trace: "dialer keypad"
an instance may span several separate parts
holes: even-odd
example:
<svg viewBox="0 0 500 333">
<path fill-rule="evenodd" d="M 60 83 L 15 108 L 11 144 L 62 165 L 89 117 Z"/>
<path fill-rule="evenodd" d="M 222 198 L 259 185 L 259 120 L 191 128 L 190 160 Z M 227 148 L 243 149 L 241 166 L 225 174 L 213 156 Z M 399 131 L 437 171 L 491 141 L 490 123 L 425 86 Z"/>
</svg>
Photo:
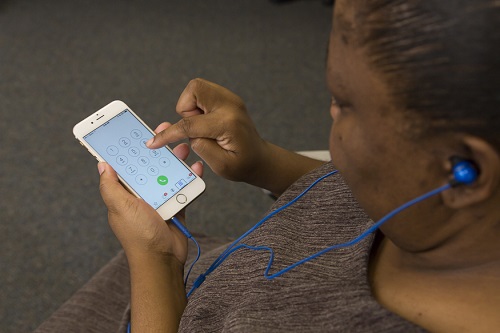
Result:
<svg viewBox="0 0 500 333">
<path fill-rule="evenodd" d="M 148 149 L 146 145 L 148 138 L 144 138 L 144 134 L 140 129 L 135 129 L 130 132 L 130 137 L 121 137 L 116 144 L 108 146 L 106 149 L 107 154 L 113 157 L 119 167 L 123 167 L 123 171 L 132 176 L 135 176 L 135 180 L 138 185 L 144 185 L 151 181 L 157 181 L 159 185 L 168 184 L 168 178 L 162 175 L 162 171 L 165 172 L 165 168 L 170 167 L 170 159 L 161 155 L 161 149 Z M 163 179 L 155 179 L 160 176 Z"/>
</svg>

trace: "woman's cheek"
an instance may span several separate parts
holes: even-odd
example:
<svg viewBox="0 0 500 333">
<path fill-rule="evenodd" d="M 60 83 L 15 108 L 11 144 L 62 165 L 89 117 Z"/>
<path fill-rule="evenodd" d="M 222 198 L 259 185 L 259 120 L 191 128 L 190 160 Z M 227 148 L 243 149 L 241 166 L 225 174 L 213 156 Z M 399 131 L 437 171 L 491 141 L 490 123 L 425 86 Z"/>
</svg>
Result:
<svg viewBox="0 0 500 333">
<path fill-rule="evenodd" d="M 330 133 L 330 140 L 329 145 L 332 161 L 335 167 L 342 173 L 347 175 L 347 174 L 359 169 L 366 157 L 366 152 L 364 148 L 367 144 L 362 142 L 362 134 L 355 121 L 356 119 L 350 115 L 341 114 L 340 117 L 336 118 L 332 125 Z"/>
<path fill-rule="evenodd" d="M 342 133 L 340 133 L 339 126 L 334 122 L 331 127 L 329 145 L 331 158 L 334 165 L 340 171 L 342 171 L 343 165 L 343 155 L 344 157 L 343 148 L 343 140 Z"/>
</svg>

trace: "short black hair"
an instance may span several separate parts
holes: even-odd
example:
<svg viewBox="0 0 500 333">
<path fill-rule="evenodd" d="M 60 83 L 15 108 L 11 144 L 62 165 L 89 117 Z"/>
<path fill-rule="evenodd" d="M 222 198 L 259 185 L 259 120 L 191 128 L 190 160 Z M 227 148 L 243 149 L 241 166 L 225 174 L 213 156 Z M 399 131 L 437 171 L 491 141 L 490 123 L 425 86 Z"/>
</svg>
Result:
<svg viewBox="0 0 500 333">
<path fill-rule="evenodd" d="M 387 84 L 392 98 L 397 106 L 418 117 L 425 128 L 432 131 L 448 130 L 466 132 L 485 139 L 500 149 L 500 1 L 494 0 L 355 0 L 358 26 L 356 33 L 357 44 L 365 49 L 371 67 L 380 73 Z"/>
</svg>

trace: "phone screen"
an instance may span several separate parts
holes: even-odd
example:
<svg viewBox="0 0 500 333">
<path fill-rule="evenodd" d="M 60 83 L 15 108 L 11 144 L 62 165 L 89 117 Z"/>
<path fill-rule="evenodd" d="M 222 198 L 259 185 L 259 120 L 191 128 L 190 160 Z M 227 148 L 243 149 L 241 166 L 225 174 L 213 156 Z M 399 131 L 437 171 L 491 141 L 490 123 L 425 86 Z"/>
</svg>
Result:
<svg viewBox="0 0 500 333">
<path fill-rule="evenodd" d="M 153 135 L 127 108 L 82 138 L 121 176 L 122 180 L 150 205 L 156 209 L 173 197 L 196 177 L 184 164 L 179 161 L 171 151 L 164 147 L 156 149 L 148 149 L 145 144 Z"/>
</svg>

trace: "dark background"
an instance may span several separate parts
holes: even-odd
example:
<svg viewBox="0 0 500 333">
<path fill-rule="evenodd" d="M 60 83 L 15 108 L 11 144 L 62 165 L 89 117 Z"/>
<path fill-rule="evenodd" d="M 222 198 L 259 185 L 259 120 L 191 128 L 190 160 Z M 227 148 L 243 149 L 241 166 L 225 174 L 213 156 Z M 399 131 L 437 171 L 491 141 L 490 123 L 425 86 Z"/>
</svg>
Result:
<svg viewBox="0 0 500 333">
<path fill-rule="evenodd" d="M 241 96 L 263 137 L 290 150 L 327 149 L 330 120 L 328 112 L 329 98 L 324 82 L 325 57 L 332 9 L 315 0 L 296 1 L 279 5 L 266 0 L 112 0 L 102 1 L 34 0 L 0 1 L 0 304 L 1 332 L 26 332 L 32 330 L 55 310 L 119 250 L 120 246 L 107 225 L 106 210 L 99 195 L 96 162 L 77 142 L 72 135 L 72 126 L 113 99 L 122 99 L 153 128 L 162 121 L 176 121 L 175 106 L 178 96 L 191 78 L 202 77 L 225 86 Z M 188 223 L 192 231 L 217 236 L 237 236 L 262 217 L 272 200 L 257 189 L 245 184 L 233 183 L 218 178 L 207 169 L 206 175 L 207 191 L 188 211 Z"/>
</svg>

